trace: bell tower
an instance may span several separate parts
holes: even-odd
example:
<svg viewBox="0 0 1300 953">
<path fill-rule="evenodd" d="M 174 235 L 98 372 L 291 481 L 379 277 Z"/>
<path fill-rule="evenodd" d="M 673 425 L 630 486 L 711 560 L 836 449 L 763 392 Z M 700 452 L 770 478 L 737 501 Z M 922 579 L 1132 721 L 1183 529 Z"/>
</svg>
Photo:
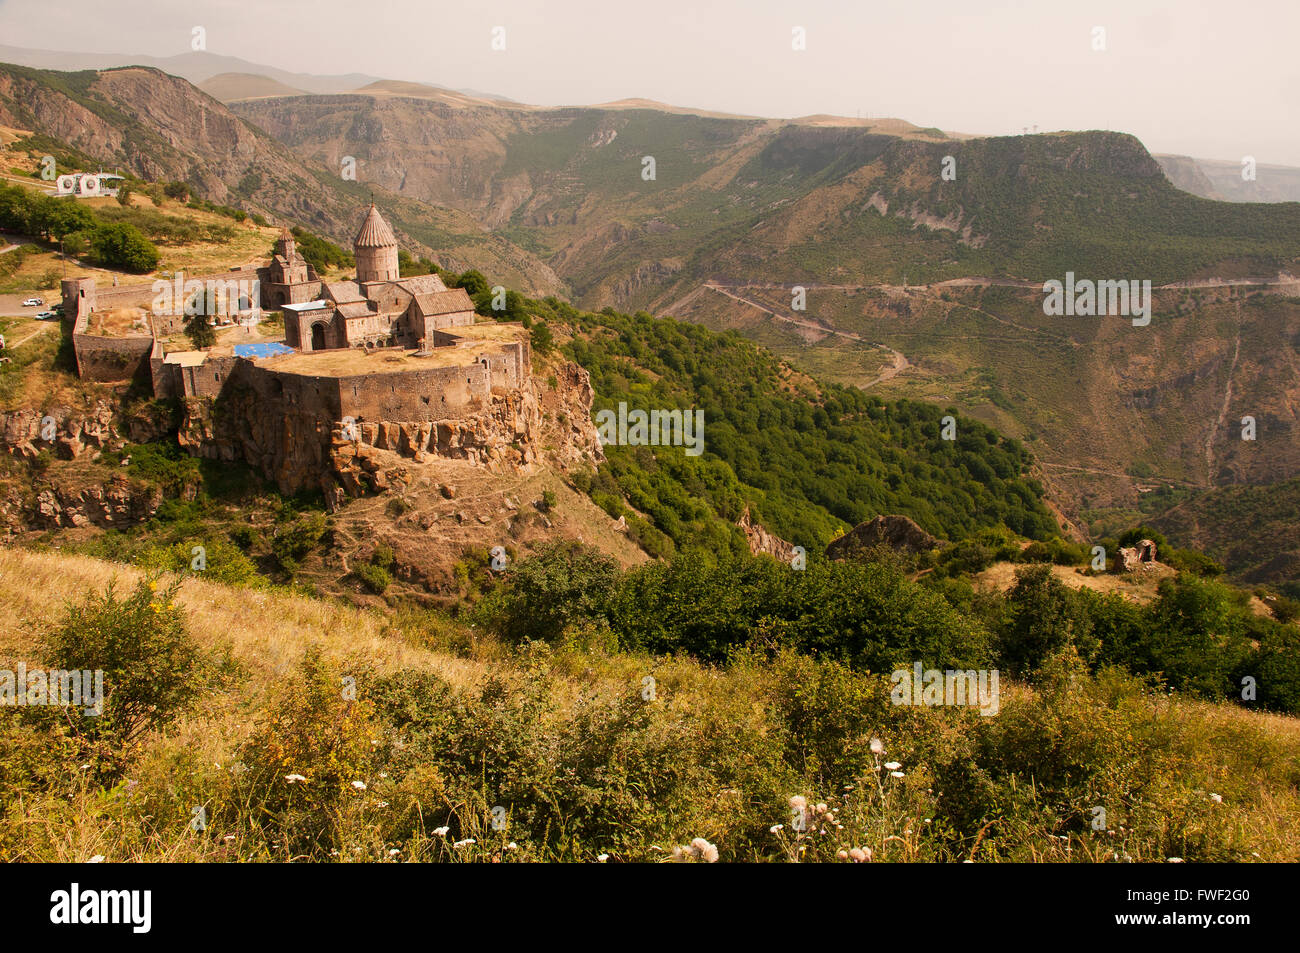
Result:
<svg viewBox="0 0 1300 953">
<path fill-rule="evenodd" d="M 357 281 L 362 284 L 373 282 L 396 281 L 400 277 L 398 261 L 398 243 L 395 235 L 372 201 L 354 241 L 354 253 L 357 270 Z"/>
</svg>

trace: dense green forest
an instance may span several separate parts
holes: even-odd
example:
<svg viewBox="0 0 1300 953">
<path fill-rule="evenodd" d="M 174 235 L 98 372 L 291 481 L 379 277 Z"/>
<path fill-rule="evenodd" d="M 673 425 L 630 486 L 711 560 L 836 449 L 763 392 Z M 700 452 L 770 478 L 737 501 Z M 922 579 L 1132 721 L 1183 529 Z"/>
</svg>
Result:
<svg viewBox="0 0 1300 953">
<path fill-rule="evenodd" d="M 734 333 L 717 334 L 699 326 L 637 314 L 579 312 L 554 299 L 526 302 L 531 313 L 570 323 L 579 331 L 564 346 L 564 353 L 592 373 L 596 412 L 626 403 L 630 409 L 698 409 L 704 412 L 704 453 L 688 457 L 683 447 L 605 447 L 609 463 L 580 486 L 613 516 L 626 516 L 649 551 L 659 554 L 696 543 L 715 549 L 744 548 L 733 528 L 746 507 L 772 532 L 809 550 L 820 549 L 842 530 L 883 513 L 907 515 L 939 538 L 957 540 L 980 529 L 1001 526 L 1029 539 L 1047 539 L 1058 530 L 1041 501 L 1042 488 L 1031 475 L 1032 457 L 1021 444 L 951 410 L 909 400 L 886 402 L 859 390 L 814 382 L 792 373 L 770 354 Z M 955 417 L 955 440 L 943 439 L 943 417 Z"/>
</svg>

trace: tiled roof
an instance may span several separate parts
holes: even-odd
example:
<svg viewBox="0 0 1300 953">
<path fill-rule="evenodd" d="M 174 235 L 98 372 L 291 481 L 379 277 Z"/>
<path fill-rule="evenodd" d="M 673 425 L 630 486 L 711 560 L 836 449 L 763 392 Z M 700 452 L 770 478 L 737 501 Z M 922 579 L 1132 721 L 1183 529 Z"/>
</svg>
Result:
<svg viewBox="0 0 1300 953">
<path fill-rule="evenodd" d="M 397 240 L 391 228 L 377 210 L 376 206 L 372 203 L 366 216 L 354 240 L 354 247 L 385 247 L 398 245 Z"/>
<path fill-rule="evenodd" d="M 323 282 L 322 292 L 325 298 L 332 300 L 337 304 L 341 304 L 364 300 L 365 297 L 356 283 L 352 281 L 338 281 L 336 282 Z"/>
<path fill-rule="evenodd" d="M 418 314 L 423 317 L 462 312 L 474 310 L 474 304 L 464 289 L 457 288 L 426 294 L 415 295 L 415 307 Z"/>
<path fill-rule="evenodd" d="M 396 284 L 412 295 L 421 295 L 430 294 L 447 290 L 445 285 L 439 276 L 434 274 L 402 278 Z"/>
<path fill-rule="evenodd" d="M 344 319 L 350 319 L 368 316 L 375 314 L 370 308 L 369 303 L 364 301 L 359 301 L 339 305 L 336 310 Z"/>
</svg>

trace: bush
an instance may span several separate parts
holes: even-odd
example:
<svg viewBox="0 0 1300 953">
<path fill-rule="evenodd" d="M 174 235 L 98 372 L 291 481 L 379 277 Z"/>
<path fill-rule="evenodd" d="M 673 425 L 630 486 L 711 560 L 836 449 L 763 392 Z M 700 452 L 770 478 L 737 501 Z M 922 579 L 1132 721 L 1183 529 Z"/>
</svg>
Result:
<svg viewBox="0 0 1300 953">
<path fill-rule="evenodd" d="M 526 638 L 548 641 L 557 639 L 569 625 L 582 621 L 600 624 L 607 622 L 608 598 L 619 576 L 617 563 L 597 551 L 572 542 L 547 545 L 509 570 L 505 585 L 498 588 L 479 608 L 479 616 L 490 630 L 516 641 Z"/>
<path fill-rule="evenodd" d="M 169 725 L 199 694 L 199 650 L 187 631 L 184 610 L 174 603 L 180 580 L 164 589 L 153 579 L 140 581 L 129 596 L 120 597 L 111 582 L 102 595 L 89 593 L 81 603 L 67 605 L 64 621 L 45 637 L 45 658 L 53 669 L 103 670 L 104 704 L 100 717 L 82 716 L 74 722 L 78 730 L 105 743 L 107 752 L 128 753 L 146 733 Z"/>
<path fill-rule="evenodd" d="M 291 576 L 296 573 L 302 561 L 320 542 L 326 530 L 326 520 L 324 512 L 314 511 L 303 515 L 288 525 L 277 530 L 271 541 L 271 554 L 277 565 L 286 575 Z"/>
<path fill-rule="evenodd" d="M 388 569 L 378 565 L 366 563 L 360 563 L 354 569 L 354 573 L 366 588 L 374 594 L 383 594 L 392 582 L 392 577 Z"/>
</svg>

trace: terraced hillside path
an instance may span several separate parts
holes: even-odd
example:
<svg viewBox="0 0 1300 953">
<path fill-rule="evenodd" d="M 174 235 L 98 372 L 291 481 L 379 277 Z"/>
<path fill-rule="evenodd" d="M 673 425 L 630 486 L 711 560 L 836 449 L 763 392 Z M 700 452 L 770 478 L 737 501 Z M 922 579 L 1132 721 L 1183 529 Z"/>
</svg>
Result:
<svg viewBox="0 0 1300 953">
<path fill-rule="evenodd" d="M 793 313 L 781 313 L 766 304 L 736 292 L 733 287 L 710 281 L 703 284 L 703 289 L 715 291 L 744 304 L 759 310 L 775 319 L 794 326 L 846 339 L 884 351 L 890 355 L 892 363 L 883 369 L 880 375 L 862 386 L 869 387 L 891 379 L 912 365 L 903 353 L 882 343 L 874 341 L 853 333 L 836 329 L 809 319 L 796 317 Z M 694 295 L 690 295 L 675 304 L 680 305 Z"/>
</svg>

